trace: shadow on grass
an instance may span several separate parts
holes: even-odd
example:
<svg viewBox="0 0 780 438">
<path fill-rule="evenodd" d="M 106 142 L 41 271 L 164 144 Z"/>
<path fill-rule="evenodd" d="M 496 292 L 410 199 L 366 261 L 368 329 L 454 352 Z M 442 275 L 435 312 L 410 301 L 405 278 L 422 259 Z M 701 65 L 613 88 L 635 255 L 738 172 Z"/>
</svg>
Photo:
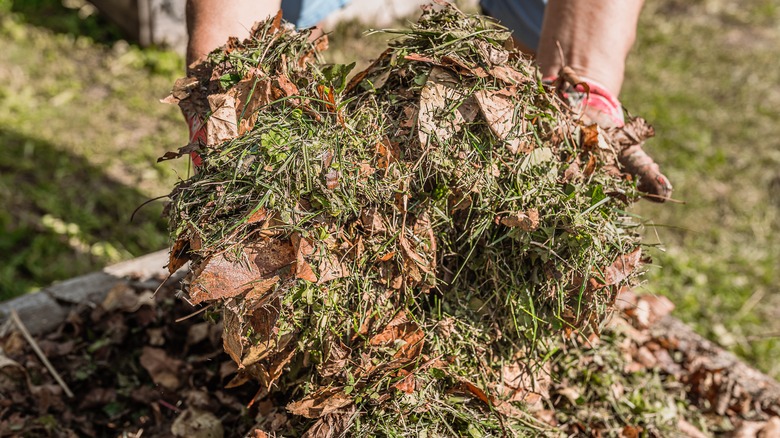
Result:
<svg viewBox="0 0 780 438">
<path fill-rule="evenodd" d="M 161 216 L 162 202 L 155 202 L 141 209 L 130 223 L 132 212 L 148 198 L 139 192 L 105 175 L 103 171 L 82 158 L 63 151 L 49 143 L 12 132 L 0 131 L 0 202 L 5 208 L 0 211 L 0 300 L 5 300 L 51 283 L 96 270 L 108 264 L 163 248 L 167 245 L 166 222 Z"/>
<path fill-rule="evenodd" d="M 65 8 L 62 0 L 12 0 L 10 11 L 20 16 L 24 22 L 36 26 L 47 28 L 57 33 L 68 34 L 74 36 L 86 36 L 99 43 L 110 45 L 127 37 L 119 27 L 112 23 L 100 13 L 94 11 L 90 3 L 80 7 Z M 84 2 L 72 2 L 77 5 Z"/>
</svg>

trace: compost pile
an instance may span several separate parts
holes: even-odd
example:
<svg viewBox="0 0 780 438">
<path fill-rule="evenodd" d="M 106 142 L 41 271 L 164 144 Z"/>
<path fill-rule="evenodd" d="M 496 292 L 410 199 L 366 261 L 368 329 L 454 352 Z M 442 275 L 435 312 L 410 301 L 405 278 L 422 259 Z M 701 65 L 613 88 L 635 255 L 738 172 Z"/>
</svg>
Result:
<svg viewBox="0 0 780 438">
<path fill-rule="evenodd" d="M 286 425 L 273 427 L 285 436 L 339 434 L 404 436 L 424 429 L 430 436 L 470 434 L 480 436 L 548 427 L 525 411 L 548 397 L 550 362 L 562 346 L 595 339 L 620 290 L 637 279 L 641 256 L 636 222 L 623 210 L 641 195 L 617 162 L 619 152 L 653 134 L 640 118 L 629 118 L 625 128 L 606 130 L 585 123 L 542 81 L 529 60 L 504 47 L 510 33 L 484 17 L 468 15 L 442 2 L 426 9 L 418 22 L 402 32 L 370 67 L 347 80 L 352 66 L 324 65 L 318 53 L 328 45 L 324 37 L 311 43 L 307 32 L 297 32 L 277 18 L 256 25 L 249 40 L 232 39 L 193 69 L 191 77 L 177 81 L 170 99 L 204 122 L 203 136 L 165 159 L 195 153 L 202 162 L 195 175 L 175 186 L 167 213 L 174 242 L 169 268 L 172 272 L 191 261 L 186 287 L 188 300 L 222 316 L 224 348 L 240 369 L 232 385 L 254 379 L 262 385 L 254 401 L 271 400 L 292 414 Z"/>
</svg>

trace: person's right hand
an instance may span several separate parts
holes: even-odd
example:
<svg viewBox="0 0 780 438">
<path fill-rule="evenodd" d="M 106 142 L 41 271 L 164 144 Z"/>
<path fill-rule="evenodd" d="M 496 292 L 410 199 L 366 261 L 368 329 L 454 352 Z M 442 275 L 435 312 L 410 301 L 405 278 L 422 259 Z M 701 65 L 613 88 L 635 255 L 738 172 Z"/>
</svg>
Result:
<svg viewBox="0 0 780 438">
<path fill-rule="evenodd" d="M 595 123 L 604 129 L 616 127 L 623 127 L 625 123 L 622 106 L 617 98 L 610 93 L 607 89 L 596 82 L 583 78 L 578 78 L 578 84 L 561 93 L 574 111 L 580 114 L 585 123 Z M 646 199 L 657 202 L 664 202 L 671 197 L 673 188 L 669 180 L 660 170 L 659 166 L 643 149 L 641 143 L 622 150 L 618 157 L 620 163 L 627 172 L 637 178 L 637 188 L 645 194 Z"/>
</svg>

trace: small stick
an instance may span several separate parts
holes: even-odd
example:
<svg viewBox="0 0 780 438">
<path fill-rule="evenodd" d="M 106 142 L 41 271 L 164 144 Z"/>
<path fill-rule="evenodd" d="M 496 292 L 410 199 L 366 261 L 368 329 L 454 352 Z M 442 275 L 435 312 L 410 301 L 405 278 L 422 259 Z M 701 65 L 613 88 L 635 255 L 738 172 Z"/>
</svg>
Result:
<svg viewBox="0 0 780 438">
<path fill-rule="evenodd" d="M 57 371 L 56 371 L 25 326 L 18 315 L 15 309 L 11 309 L 11 317 L 15 324 L 49 372 L 61 387 L 69 398 L 73 398 L 74 395 Z"/>
<path fill-rule="evenodd" d="M 183 317 L 181 317 L 175 320 L 175 323 L 179 323 L 195 316 L 207 310 L 213 306 L 212 304 L 209 305 L 204 307 L 190 314 Z"/>
</svg>

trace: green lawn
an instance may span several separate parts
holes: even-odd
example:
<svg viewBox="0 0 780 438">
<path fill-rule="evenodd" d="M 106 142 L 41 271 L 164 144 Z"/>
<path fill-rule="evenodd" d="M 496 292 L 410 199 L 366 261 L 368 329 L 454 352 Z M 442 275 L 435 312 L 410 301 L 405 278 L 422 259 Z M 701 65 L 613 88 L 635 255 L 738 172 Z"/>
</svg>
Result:
<svg viewBox="0 0 780 438">
<path fill-rule="evenodd" d="M 4 207 L 0 212 L 0 299 L 8 298 L 66 278 L 96 270 L 105 265 L 166 247 L 165 223 L 160 217 L 161 201 L 142 209 L 131 224 L 132 211 L 150 198 L 166 194 L 176 177 L 171 164 L 155 164 L 157 156 L 186 142 L 186 130 L 176 108 L 158 103 L 183 69 L 183 61 L 175 54 L 152 50 L 141 50 L 113 37 L 119 33 L 93 17 L 80 19 L 76 10 L 66 10 L 56 1 L 18 2 L 21 6 L 0 2 L 0 106 L 0 199 Z M 177 171 L 187 172 L 179 162 Z"/>
<path fill-rule="evenodd" d="M 780 70 L 776 67 L 780 54 L 780 4 L 774 1 L 755 0 L 747 1 L 674 1 L 648 2 L 641 19 L 639 40 L 630 58 L 622 99 L 629 109 L 654 123 L 658 137 L 648 146 L 676 187 L 675 197 L 686 203 L 657 206 L 646 202 L 635 210 L 658 226 L 647 233 L 648 241 L 660 239 L 666 251 L 653 253 L 657 265 L 651 268 L 644 289 L 671 297 L 678 307 L 676 314 L 704 334 L 743 355 L 775 377 L 780 376 L 780 170 Z"/>
<path fill-rule="evenodd" d="M 650 268 L 643 290 L 669 295 L 678 306 L 677 314 L 705 334 L 742 355 L 777 378 L 780 374 L 780 173 L 780 10 L 775 1 L 665 0 L 648 3 L 642 15 L 637 45 L 631 56 L 622 98 L 627 108 L 654 123 L 658 137 L 647 146 L 673 181 L 680 204 L 655 205 L 644 202 L 634 210 L 648 221 L 647 242 L 661 242 L 664 250 L 651 250 L 656 264 Z M 57 0 L 16 1 L 0 0 L 0 142 L 0 200 L 6 208 L 0 211 L 0 300 L 112 263 L 167 246 L 160 201 L 149 205 L 130 223 L 130 215 L 144 200 L 166 194 L 178 174 L 187 174 L 186 163 L 156 164 L 156 157 L 185 143 L 186 131 L 177 109 L 158 103 L 184 68 L 180 58 L 164 51 L 137 48 L 118 39 L 118 32 L 95 17 L 80 18 L 77 10 L 65 10 Z M 361 39 L 358 24 L 338 28 L 331 40 L 330 61 L 351 61 L 356 52 L 366 57 L 379 52 L 383 37 Z"/>
</svg>

